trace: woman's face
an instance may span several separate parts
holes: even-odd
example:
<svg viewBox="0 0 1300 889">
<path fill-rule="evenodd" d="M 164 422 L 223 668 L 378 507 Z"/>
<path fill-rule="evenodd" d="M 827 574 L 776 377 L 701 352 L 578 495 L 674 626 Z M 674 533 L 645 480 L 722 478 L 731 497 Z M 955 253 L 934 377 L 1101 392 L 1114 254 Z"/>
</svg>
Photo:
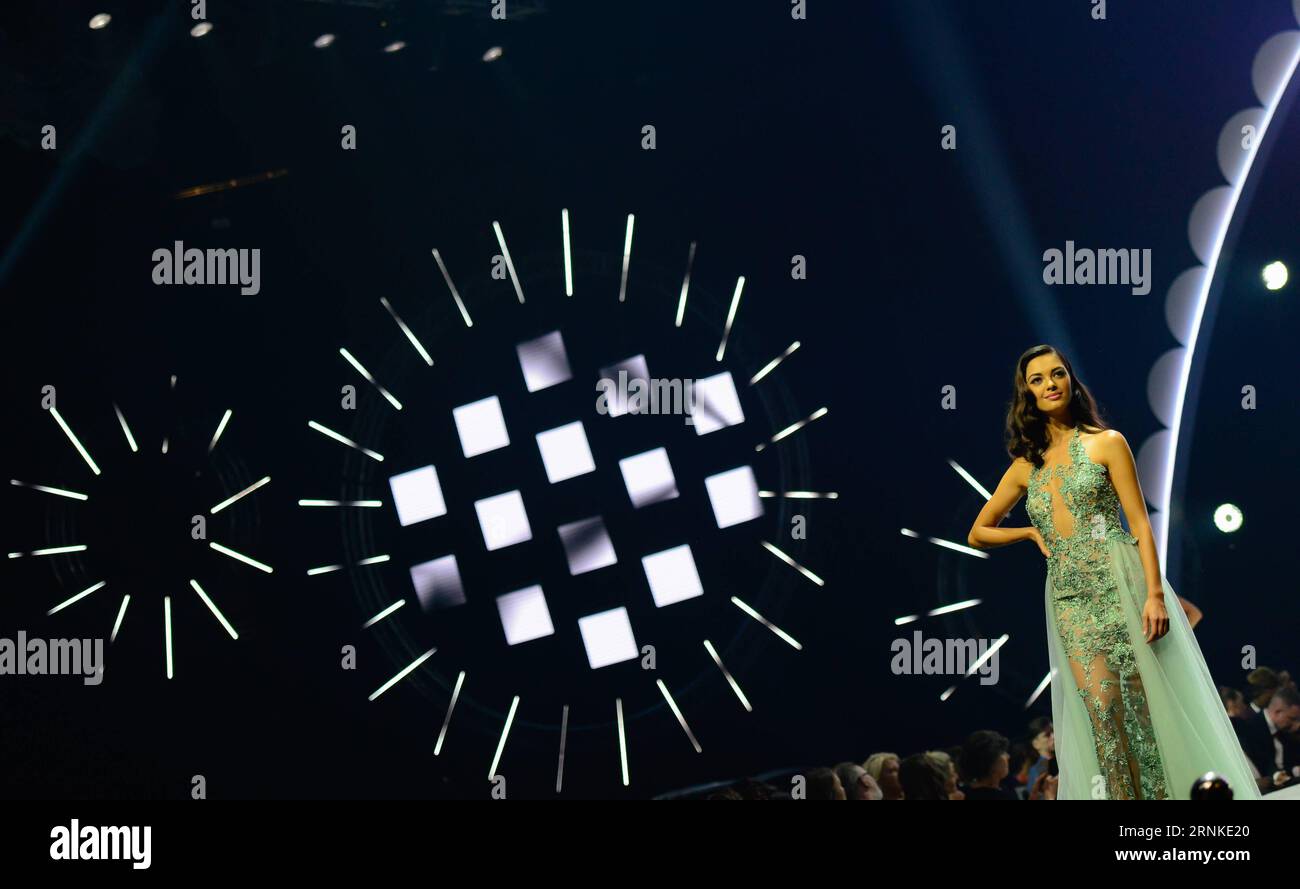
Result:
<svg viewBox="0 0 1300 889">
<path fill-rule="evenodd" d="M 1056 353 L 1047 353 L 1031 360 L 1026 366 L 1025 378 L 1026 384 L 1039 410 L 1046 414 L 1055 414 L 1063 412 L 1071 401 L 1072 389 L 1072 380 L 1061 359 Z"/>
<path fill-rule="evenodd" d="M 896 759 L 888 759 L 883 764 L 879 783 L 882 789 L 887 792 L 894 792 L 901 789 L 899 778 L 900 761 Z"/>
<path fill-rule="evenodd" d="M 1049 725 L 1041 732 L 1036 735 L 1032 741 L 1032 745 L 1036 752 L 1041 756 L 1049 756 L 1053 754 L 1054 750 L 1054 731 L 1053 727 Z"/>
</svg>

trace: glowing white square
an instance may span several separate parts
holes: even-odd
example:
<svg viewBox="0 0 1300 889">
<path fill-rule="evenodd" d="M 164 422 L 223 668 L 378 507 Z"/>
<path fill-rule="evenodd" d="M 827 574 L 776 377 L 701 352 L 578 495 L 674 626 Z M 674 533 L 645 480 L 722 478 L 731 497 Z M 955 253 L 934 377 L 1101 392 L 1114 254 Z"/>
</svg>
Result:
<svg viewBox="0 0 1300 889">
<path fill-rule="evenodd" d="M 566 352 L 560 332 L 556 331 L 517 345 L 517 353 L 527 388 L 530 393 L 570 380 L 572 375 Z"/>
<path fill-rule="evenodd" d="M 390 477 L 389 482 L 400 525 L 404 527 L 416 523 L 444 515 L 447 511 L 435 466 L 430 465 Z"/>
<path fill-rule="evenodd" d="M 636 508 L 676 498 L 679 494 L 666 450 L 661 447 L 618 461 L 632 505 Z"/>
<path fill-rule="evenodd" d="M 578 624 L 591 669 L 595 669 L 636 658 L 639 654 L 625 606 L 579 618 Z"/>
<path fill-rule="evenodd" d="M 702 435 L 744 422 L 744 417 L 735 385 L 730 372 L 725 372 L 698 380 L 694 383 L 694 397 L 695 403 L 692 415 L 697 435 Z"/>
<path fill-rule="evenodd" d="M 498 596 L 496 602 L 507 644 L 514 645 L 552 635 L 554 630 L 542 587 L 535 585 L 517 591 Z"/>
<path fill-rule="evenodd" d="M 705 483 L 718 527 L 725 528 L 761 517 L 764 512 L 752 467 L 743 466 L 722 473 L 707 477 Z"/>
<path fill-rule="evenodd" d="M 457 407 L 453 409 L 453 416 L 464 455 L 468 458 L 507 446 L 510 441 L 498 399 L 495 395 L 484 399 Z"/>
<path fill-rule="evenodd" d="M 530 540 L 532 536 L 521 493 L 515 490 L 474 502 L 475 507 L 487 550 L 491 551 Z"/>
<path fill-rule="evenodd" d="M 657 608 L 703 595 L 703 590 L 689 545 L 683 545 L 643 557 L 642 564 Z"/>
<path fill-rule="evenodd" d="M 628 395 L 633 388 L 632 380 L 641 380 L 641 386 L 645 388 L 647 398 L 650 379 L 645 355 L 637 355 L 611 366 L 600 370 L 600 384 L 604 387 L 607 394 L 607 411 L 610 416 L 619 416 L 628 413 Z M 620 386 L 620 376 L 622 372 L 622 383 Z"/>
<path fill-rule="evenodd" d="M 536 434 L 536 441 L 541 454 L 548 479 L 552 484 L 594 471 L 595 465 L 582 422 L 580 420 Z"/>
<path fill-rule="evenodd" d="M 565 551 L 571 575 L 578 575 L 616 564 L 617 558 L 611 539 L 601 517 L 598 516 L 559 526 L 558 533 Z"/>
<path fill-rule="evenodd" d="M 461 577 L 455 555 L 450 555 L 415 565 L 410 567 L 410 576 L 422 609 L 426 612 L 448 608 L 464 604 L 466 600 Z"/>
</svg>

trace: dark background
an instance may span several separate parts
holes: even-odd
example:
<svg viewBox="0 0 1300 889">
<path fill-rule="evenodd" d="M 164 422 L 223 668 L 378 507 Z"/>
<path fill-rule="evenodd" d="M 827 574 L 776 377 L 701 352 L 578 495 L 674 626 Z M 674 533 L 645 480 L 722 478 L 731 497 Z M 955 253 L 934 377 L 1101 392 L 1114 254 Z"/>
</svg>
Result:
<svg viewBox="0 0 1300 889">
<path fill-rule="evenodd" d="M 945 462 L 955 459 L 991 490 L 1009 462 L 999 442 L 1016 356 L 1039 341 L 1059 344 L 1135 451 L 1160 426 L 1147 404 L 1147 371 L 1175 343 L 1164 322 L 1164 293 L 1192 257 L 1186 219 L 1197 197 L 1222 181 L 1213 151 L 1224 121 L 1256 102 L 1248 73 L 1259 44 L 1297 21 L 1285 0 L 1111 3 L 1107 22 L 1092 21 L 1087 2 L 817 2 L 796 22 L 785 3 L 514 3 L 501 23 L 480 3 L 286 3 L 209 3 L 214 32 L 194 40 L 185 3 L 7 4 L 0 33 L 5 201 L 0 223 L 5 477 L 95 492 L 84 505 L 3 487 L 5 551 L 94 539 L 86 556 L 0 564 L 0 634 L 107 636 L 123 591 L 133 599 L 102 687 L 66 678 L 2 678 L 0 794 L 33 797 L 183 797 L 201 773 L 212 797 L 486 797 L 488 765 L 513 693 L 522 701 L 500 769 L 515 796 L 552 797 L 560 706 L 572 706 L 564 795 L 645 797 L 702 781 L 952 745 L 978 727 L 1018 736 L 1049 701 L 1023 706 L 1046 670 L 1041 558 L 1030 546 L 1004 549 L 981 561 L 901 535 L 899 528 L 962 542 L 983 501 Z M 1258 270 L 1279 257 L 1296 269 L 1297 120 L 1288 96 L 1259 160 L 1220 269 L 1218 312 L 1182 453 L 1189 469 L 1170 537 L 1182 553 L 1169 580 L 1207 613 L 1196 633 L 1217 682 L 1242 684 L 1242 646 L 1254 646 L 1261 664 L 1292 668 L 1300 613 L 1290 576 L 1290 505 L 1296 501 L 1295 286 L 1268 294 Z M 706 374 L 737 274 L 748 280 L 727 362 L 739 382 L 797 338 L 803 345 L 769 380 L 744 391 L 747 424 L 697 440 L 674 417 L 592 433 L 599 473 L 549 491 L 528 437 L 590 409 L 583 374 L 640 351 L 663 376 Z M 519 486 L 529 505 L 535 541 L 474 560 L 484 593 L 447 625 L 403 609 L 393 626 L 361 631 L 361 622 L 403 592 L 406 564 L 477 544 L 470 500 Z M 590 584 L 549 591 L 557 635 L 507 650 L 490 599 L 536 578 L 569 581 L 551 528 L 597 512 L 608 515 L 621 564 Z M 702 496 L 702 476 L 749 461 L 753 442 L 826 404 L 830 415 L 752 461 L 762 484 L 839 491 L 839 501 L 774 503 L 764 521 L 718 533 Z M 295 506 L 298 497 L 387 496 L 386 474 L 432 461 L 442 465 L 452 511 L 438 528 L 398 528 L 388 509 L 365 528 Z M 997 686 L 965 682 L 944 702 L 949 677 L 893 675 L 889 642 L 918 628 L 930 636 L 1008 638 Z M 152 251 L 178 239 L 190 246 L 262 248 L 262 291 L 152 285 Z M 1153 289 L 1044 287 L 1041 253 L 1065 243 L 1154 250 Z M 586 669 L 573 619 L 621 603 L 656 646 L 660 670 Z M 707 595 L 655 613 L 633 554 L 691 541 Z M 684 494 L 655 513 L 627 509 L 615 459 L 666 442 Z M 501 391 L 512 448 L 463 463 L 449 424 L 450 407 Z M 515 342 L 562 328 L 578 382 L 526 398 L 513 362 Z M 277 566 L 269 577 L 222 559 L 189 539 L 189 516 L 268 473 L 274 482 L 211 525 L 213 537 Z M 106 472 L 95 480 L 39 404 L 41 386 L 55 385 L 60 409 Z M 496 219 L 503 225 L 529 303 L 489 276 Z M 391 458 L 378 468 L 305 428 L 308 418 L 360 436 Z M 400 419 L 336 355 L 345 344 L 408 404 Z M 572 212 L 579 284 L 572 302 L 561 291 L 559 212 Z M 702 650 L 702 637 L 717 643 L 756 708 L 746 715 Z M 443 648 L 420 673 L 371 704 L 365 696 L 431 643 Z M 377 302 L 387 295 L 435 354 L 425 369 Z M 798 653 L 737 612 L 728 597 L 750 600 L 803 643 Z M 428 251 L 445 255 L 477 325 L 464 330 Z M 162 675 L 161 596 L 176 607 L 177 679 Z M 828 581 L 813 587 L 760 550 L 759 538 L 774 539 Z M 699 242 L 686 327 L 670 326 L 689 242 Z M 392 564 L 308 579 L 306 568 L 372 554 L 392 551 Z M 241 634 L 233 643 L 184 586 L 197 575 Z M 469 676 L 441 758 L 431 754 L 457 670 Z M 631 787 L 620 786 L 613 697 L 627 705 Z M 283 169 L 269 182 L 178 200 L 182 188 Z M 694 754 L 652 683 L 668 683 L 705 750 Z M 897 630 L 892 619 L 971 597 L 982 606 Z M 626 213 L 637 219 L 627 304 L 616 303 Z M 1244 529 L 1224 536 L 1210 518 L 1225 500 L 1243 508 Z M 44 611 L 104 575 L 110 587 L 51 618 Z M 110 406 L 130 418 L 143 453 L 130 455 Z M 205 445 L 227 406 L 235 416 L 210 460 Z M 355 383 L 364 409 L 345 416 L 336 393 Z M 939 150 L 942 125 L 958 126 L 958 151 Z M 40 151 L 40 127 L 57 126 L 58 151 Z M 340 670 L 340 646 L 357 645 L 358 670 Z M 808 280 L 790 280 L 793 254 L 808 257 Z M 1258 387 L 1259 409 L 1240 409 L 1242 385 Z M 792 514 L 807 517 L 807 541 L 790 540 Z M 342 125 L 357 127 L 357 151 L 339 149 Z M 957 410 L 941 410 L 941 387 L 957 386 Z M 657 127 L 657 150 L 640 149 L 644 124 Z M 85 26 L 98 10 L 115 15 L 103 32 Z M 339 38 L 327 51 L 310 46 L 326 30 Z"/>
</svg>

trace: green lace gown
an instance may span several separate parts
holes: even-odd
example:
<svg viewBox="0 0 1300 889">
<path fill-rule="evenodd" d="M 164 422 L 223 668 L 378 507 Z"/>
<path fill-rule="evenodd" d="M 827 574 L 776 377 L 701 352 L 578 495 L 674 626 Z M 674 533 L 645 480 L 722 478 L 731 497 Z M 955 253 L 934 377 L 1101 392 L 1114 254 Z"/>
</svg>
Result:
<svg viewBox="0 0 1300 889">
<path fill-rule="evenodd" d="M 1069 460 L 1030 469 L 1026 508 L 1050 552 L 1045 594 L 1056 754 L 1060 775 L 1058 799 L 1187 799 L 1196 777 L 1213 770 L 1231 782 L 1237 799 L 1260 799 L 1252 769 L 1240 746 L 1176 594 L 1162 576 L 1170 629 L 1165 636 L 1149 644 L 1141 628 L 1146 584 L 1136 538 L 1121 526 L 1118 498 L 1106 468 L 1089 458 L 1076 427 L 1068 443 Z"/>
</svg>

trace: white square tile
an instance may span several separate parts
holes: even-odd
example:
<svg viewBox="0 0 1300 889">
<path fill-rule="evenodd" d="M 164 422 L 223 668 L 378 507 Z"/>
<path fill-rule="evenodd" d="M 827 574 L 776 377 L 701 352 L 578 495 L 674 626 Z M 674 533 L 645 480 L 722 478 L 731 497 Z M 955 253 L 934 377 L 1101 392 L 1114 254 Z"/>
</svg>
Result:
<svg viewBox="0 0 1300 889">
<path fill-rule="evenodd" d="M 657 608 L 703 595 L 703 590 L 689 545 L 683 545 L 643 557 L 643 567 Z"/>
<path fill-rule="evenodd" d="M 725 528 L 761 517 L 764 511 L 753 470 L 750 466 L 743 466 L 721 473 L 707 477 L 705 483 L 718 528 Z"/>
<path fill-rule="evenodd" d="M 618 461 L 632 505 L 636 508 L 676 498 L 679 494 L 666 450 L 661 447 Z"/>
<path fill-rule="evenodd" d="M 514 645 L 552 635 L 554 630 L 542 587 L 536 585 L 498 596 L 496 602 L 507 644 Z"/>
<path fill-rule="evenodd" d="M 404 527 L 416 523 L 444 515 L 447 511 L 435 466 L 430 465 L 390 477 L 389 482 L 400 525 Z"/>
<path fill-rule="evenodd" d="M 579 618 L 578 624 L 591 669 L 596 669 L 613 664 L 637 658 L 639 654 L 625 606 Z"/>
<path fill-rule="evenodd" d="M 744 422 L 744 417 L 733 378 L 728 371 L 713 376 L 697 380 L 694 385 L 694 396 L 695 404 L 692 416 L 697 435 L 702 435 Z"/>
<path fill-rule="evenodd" d="M 464 604 L 466 600 L 461 577 L 455 555 L 449 555 L 415 565 L 410 567 L 410 576 L 422 609 L 427 612 L 448 608 Z"/>
<path fill-rule="evenodd" d="M 559 330 L 517 345 L 517 354 L 527 388 L 530 393 L 564 382 L 572 378 L 572 374 L 563 341 Z"/>
<path fill-rule="evenodd" d="M 509 445 L 509 437 L 501 410 L 499 400 L 495 395 L 454 408 L 453 416 L 465 457 L 469 458 Z"/>
<path fill-rule="evenodd" d="M 558 533 L 565 551 L 571 575 L 578 575 L 616 564 L 617 558 L 610 536 L 601 517 L 598 516 L 559 526 Z"/>
<path fill-rule="evenodd" d="M 633 387 L 632 380 L 640 380 L 648 398 L 650 379 L 647 363 L 644 355 L 637 355 L 611 366 L 600 369 L 600 385 L 604 387 L 607 394 L 606 403 L 608 415 L 617 417 L 628 413 L 628 396 Z M 620 384 L 621 373 L 623 378 Z"/>
<path fill-rule="evenodd" d="M 536 434 L 536 441 L 541 454 L 548 479 L 552 484 L 594 471 L 595 466 L 583 425 L 580 420 Z"/>
<path fill-rule="evenodd" d="M 487 550 L 492 551 L 530 540 L 532 536 L 521 493 L 516 490 L 476 501 L 475 507 Z"/>
</svg>

